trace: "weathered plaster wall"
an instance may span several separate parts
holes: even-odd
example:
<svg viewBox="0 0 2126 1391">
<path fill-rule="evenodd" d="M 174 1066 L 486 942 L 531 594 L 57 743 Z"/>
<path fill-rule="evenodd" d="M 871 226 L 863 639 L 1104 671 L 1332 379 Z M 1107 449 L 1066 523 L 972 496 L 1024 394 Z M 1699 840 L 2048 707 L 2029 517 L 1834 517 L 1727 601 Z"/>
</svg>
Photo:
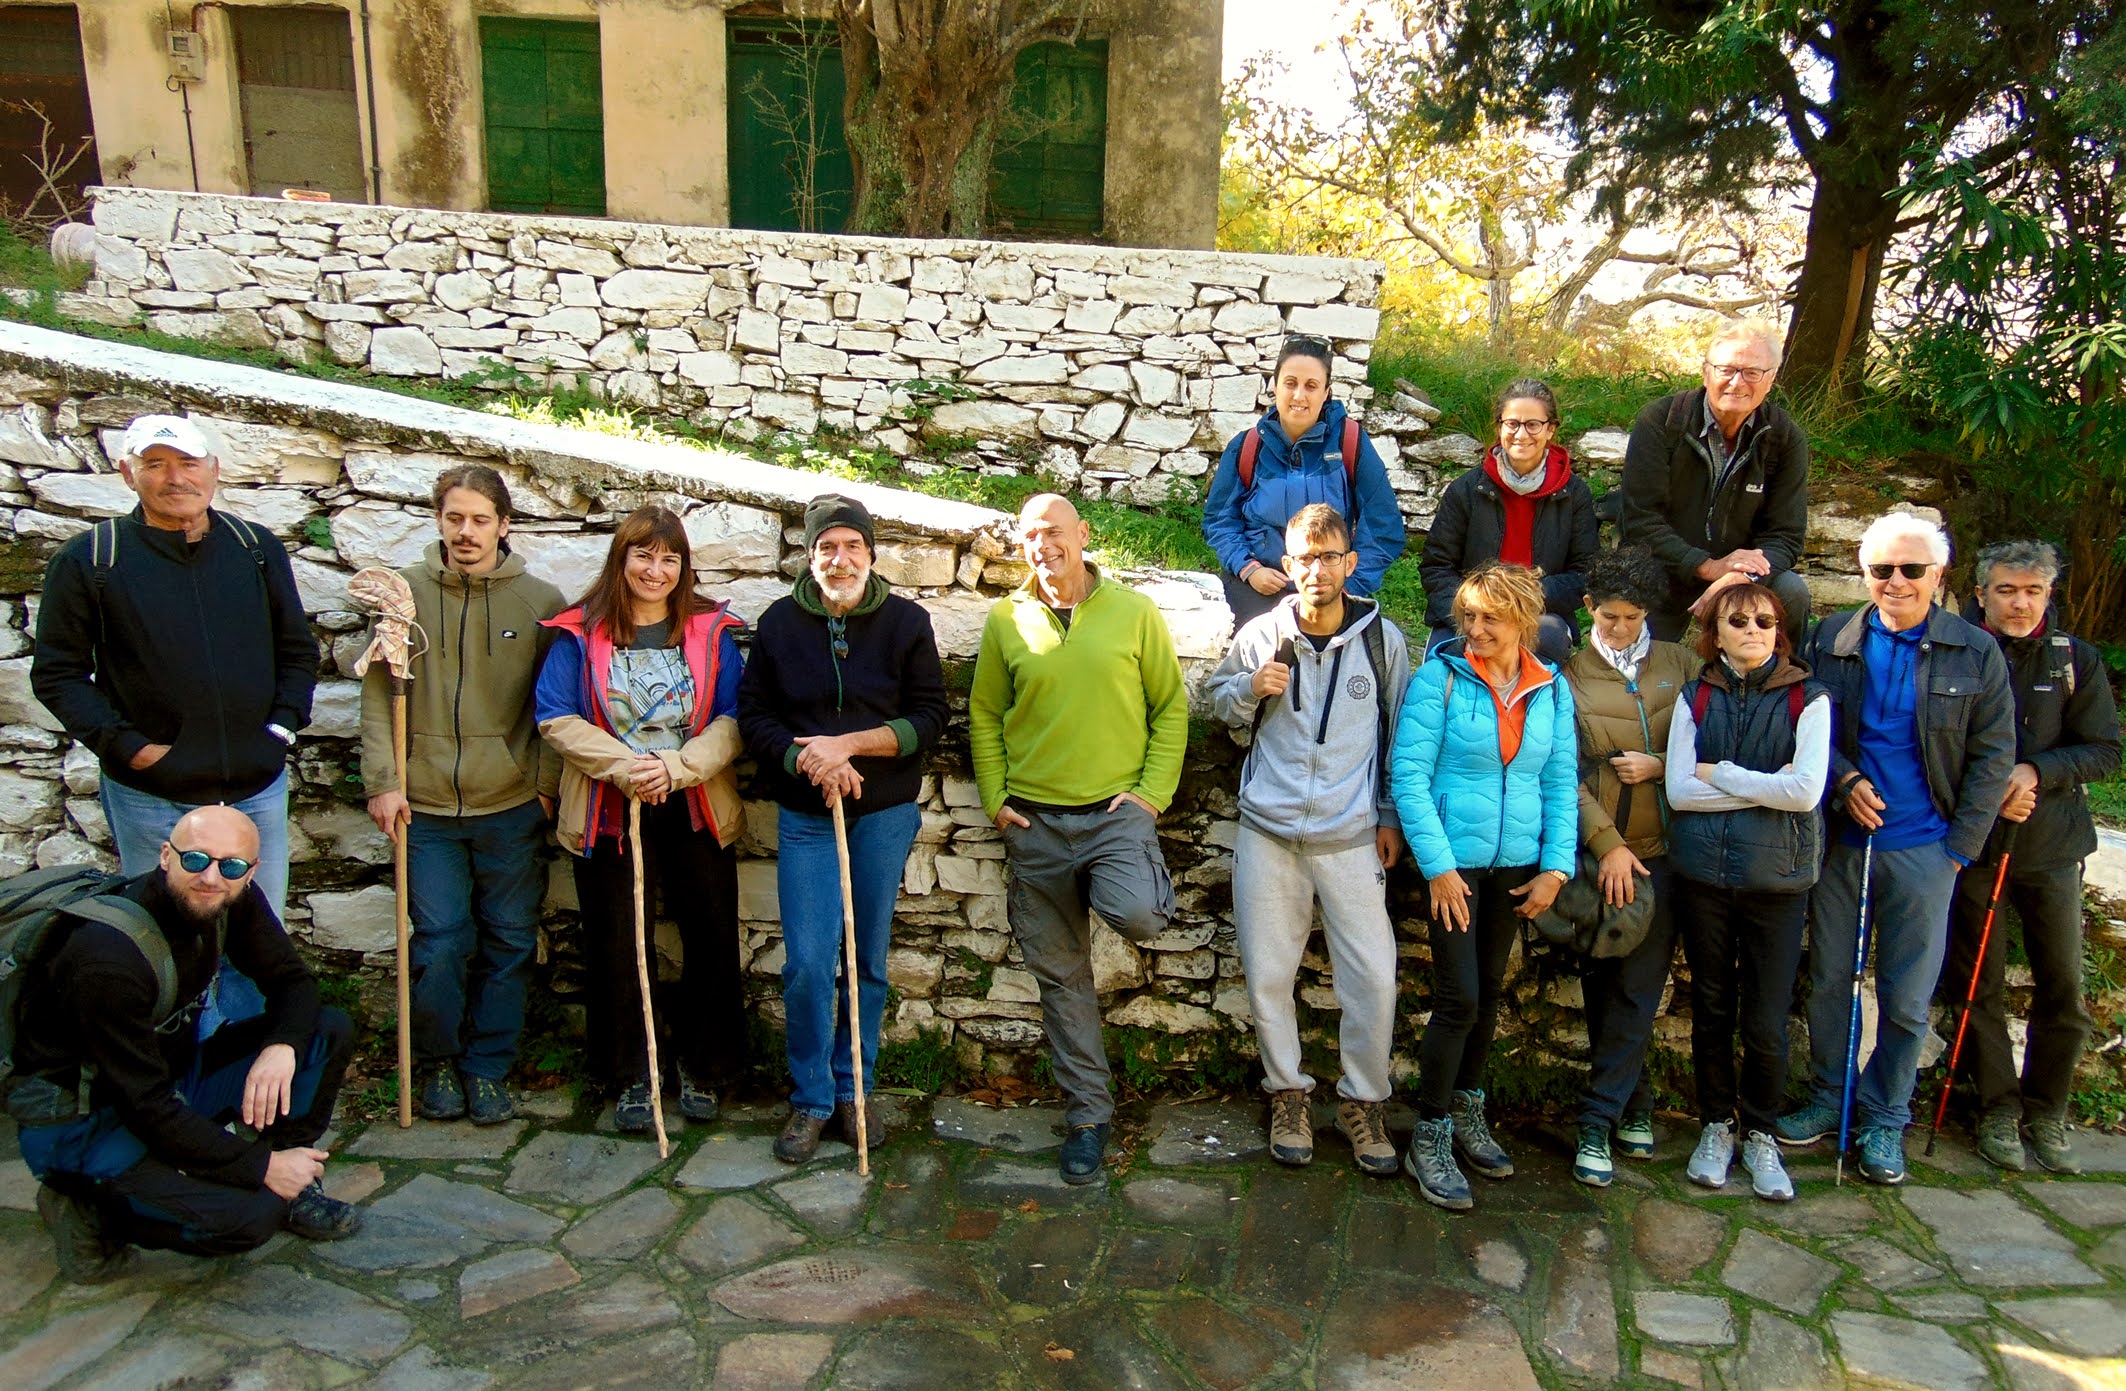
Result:
<svg viewBox="0 0 2126 1391">
<path fill-rule="evenodd" d="M 1221 102 L 1222 4 L 1174 4 L 1167 0 L 1124 0 L 1110 38 L 1107 156 L 1105 170 L 1105 224 L 1109 239 L 1122 246 L 1213 248 L 1217 232 L 1219 163 L 1223 125 Z"/>
</svg>

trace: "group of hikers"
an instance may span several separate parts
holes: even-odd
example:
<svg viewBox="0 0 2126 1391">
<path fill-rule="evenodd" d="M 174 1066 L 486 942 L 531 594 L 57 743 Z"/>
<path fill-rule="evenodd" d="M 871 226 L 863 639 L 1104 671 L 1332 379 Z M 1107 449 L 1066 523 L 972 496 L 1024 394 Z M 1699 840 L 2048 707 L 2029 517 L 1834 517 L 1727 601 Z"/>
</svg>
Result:
<svg viewBox="0 0 2126 1391">
<path fill-rule="evenodd" d="M 1428 630 L 1415 650 L 1373 597 L 1406 536 L 1382 459 L 1330 391 L 1329 345 L 1294 337 L 1275 361 L 1274 406 L 1225 450 L 1205 512 L 1238 630 L 1204 695 L 1246 745 L 1232 868 L 1233 916 L 1268 1098 L 1268 1151 L 1280 1164 L 1310 1163 L 1316 1131 L 1294 997 L 1319 907 L 1339 1012 L 1335 1124 L 1365 1174 L 1408 1173 L 1432 1204 L 1472 1207 L 1470 1180 L 1515 1171 L 1486 1118 L 1486 1072 L 1509 954 L 1529 923 L 1578 951 L 1591 1053 L 1573 1174 L 1593 1186 L 1657 1149 L 1644 1059 L 1679 935 L 1689 964 L 1698 1135 L 1687 1176 L 1720 1188 L 1739 1153 L 1756 1195 L 1792 1199 L 1779 1150 L 1838 1133 L 1850 1097 L 1863 1176 L 1894 1185 L 1936 983 L 1972 981 L 1979 1152 L 1998 1166 L 2074 1169 L 2065 1106 L 2082 1043 L 2080 861 L 2095 845 L 2083 787 L 2119 768 L 2117 710 L 2095 649 L 2057 629 L 2052 549 L 2017 541 L 1983 551 L 1963 618 L 1940 604 L 1949 543 L 1939 527 L 1901 510 L 1875 521 L 1858 547 L 1870 603 L 1807 628 L 1805 433 L 1773 402 L 1778 337 L 1746 322 L 1713 335 L 1701 387 L 1651 403 L 1634 424 L 1622 480 L 1621 548 L 1602 550 L 1593 494 L 1560 446 L 1554 393 L 1523 380 L 1499 401 L 1497 445 L 1447 489 L 1423 554 Z M 403 783 L 386 667 L 364 676 L 361 771 L 371 817 L 408 857 L 414 1099 L 428 1119 L 508 1120 L 551 835 L 569 855 L 582 921 L 588 1056 L 624 1133 L 659 1124 L 633 935 L 645 888 L 680 931 L 684 974 L 660 989 L 679 1112 L 709 1122 L 747 1062 L 736 870 L 742 758 L 774 805 L 790 1111 L 774 1154 L 803 1164 L 827 1135 L 882 1135 L 857 1086 L 876 1061 L 892 922 L 949 700 L 928 612 L 877 575 L 874 521 L 860 501 L 827 493 L 804 511 L 805 572 L 751 625 L 699 589 L 682 519 L 652 504 L 622 520 L 596 582 L 573 604 L 511 550 L 512 496 L 494 469 L 466 463 L 435 480 L 436 543 L 403 572 L 422 646 L 406 700 Z M 219 465 L 187 419 L 151 414 L 126 431 L 120 467 L 141 505 L 60 547 L 37 616 L 33 690 L 101 766 L 101 797 L 126 883 L 63 907 L 72 926 L 23 967 L 6 1098 L 66 1275 L 107 1279 L 134 1245 L 239 1252 L 283 1229 L 328 1241 L 360 1223 L 322 1184 L 325 1134 L 354 1038 L 287 940 L 287 753 L 307 719 L 320 656 L 282 545 L 213 504 Z M 955 850 L 1006 860 L 1011 937 L 1034 980 L 1066 1123 L 1060 1177 L 1076 1185 L 1102 1177 L 1114 1104 L 1093 963 L 1095 920 L 1138 945 L 1167 932 L 1176 902 L 1157 828 L 1182 776 L 1189 694 L 1155 604 L 1087 559 L 1090 529 L 1063 495 L 1039 494 L 1014 522 L 1027 580 L 989 611 L 966 706 L 982 824 L 951 827 Z M 1407 858 L 1426 881 L 1430 1013 L 1420 1027 L 1413 1139 L 1399 1154 L 1385 1123 L 1399 995 L 1388 873 Z M 1980 946 L 2001 888 L 2013 898 L 2036 987 L 2020 1074 L 2004 1019 L 2003 951 Z M 1807 1093 L 1787 1111 L 1788 1030 L 1805 940 L 1809 948 Z M 1857 953 L 1873 945 L 1880 1011 L 1874 1048 L 1857 1056 Z M 846 892 L 854 922 L 854 971 L 841 969 Z"/>
</svg>

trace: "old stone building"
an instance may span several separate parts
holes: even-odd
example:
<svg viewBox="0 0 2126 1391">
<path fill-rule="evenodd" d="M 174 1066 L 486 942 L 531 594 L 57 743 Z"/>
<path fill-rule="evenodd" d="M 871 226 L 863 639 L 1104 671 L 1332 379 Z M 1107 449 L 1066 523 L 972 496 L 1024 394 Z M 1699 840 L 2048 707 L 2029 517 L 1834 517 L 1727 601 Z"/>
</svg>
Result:
<svg viewBox="0 0 2126 1391">
<path fill-rule="evenodd" d="M 70 183 L 277 196 L 289 188 L 393 206 L 599 216 L 689 225 L 834 232 L 845 225 L 851 174 L 842 128 L 840 55 L 824 5 L 795 0 L 355 0 L 315 4 L 79 0 L 69 5 L 0 5 L 0 193 L 20 205 L 36 190 L 31 155 L 43 131 L 31 103 L 51 119 L 54 150 L 91 137 L 94 151 L 71 170 Z M 992 156 L 988 214 L 994 230 L 1013 236 L 1171 248 L 1210 248 L 1216 223 L 1222 7 L 1218 0 L 1102 0 L 1085 24 L 1021 54 L 1010 131 Z"/>
</svg>

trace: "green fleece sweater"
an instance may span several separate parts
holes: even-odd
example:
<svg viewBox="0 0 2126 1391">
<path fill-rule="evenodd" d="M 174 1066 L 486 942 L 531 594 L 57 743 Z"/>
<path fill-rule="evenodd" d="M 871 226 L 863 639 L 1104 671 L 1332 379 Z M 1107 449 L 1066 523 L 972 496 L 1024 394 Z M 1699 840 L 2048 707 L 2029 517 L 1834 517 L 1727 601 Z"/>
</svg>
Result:
<svg viewBox="0 0 2126 1391">
<path fill-rule="evenodd" d="M 1086 805 L 1128 791 L 1163 811 L 1177 789 L 1186 743 L 1187 696 L 1170 632 L 1152 600 L 1119 583 L 1104 581 L 1089 563 L 1094 585 L 1075 609 L 1069 629 L 1040 598 L 1033 579 L 995 605 L 985 623 L 970 700 L 970 744 L 976 779 L 985 811 L 993 821 L 1008 796 L 1057 805 Z"/>
</svg>

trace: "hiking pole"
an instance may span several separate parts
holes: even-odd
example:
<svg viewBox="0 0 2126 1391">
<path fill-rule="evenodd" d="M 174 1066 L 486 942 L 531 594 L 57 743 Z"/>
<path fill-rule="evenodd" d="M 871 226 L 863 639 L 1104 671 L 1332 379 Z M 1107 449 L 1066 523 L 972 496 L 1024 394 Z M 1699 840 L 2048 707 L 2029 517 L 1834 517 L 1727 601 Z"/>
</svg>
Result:
<svg viewBox="0 0 2126 1391">
<path fill-rule="evenodd" d="M 835 831 L 843 909 L 845 976 L 849 1006 L 852 1074 L 854 1081 L 854 1100 L 852 1110 L 855 1120 L 859 1175 L 868 1176 L 868 1142 L 859 1000 L 858 956 L 853 888 L 845 819 L 840 796 L 835 796 L 830 804 Z"/>
<path fill-rule="evenodd" d="M 1850 1121 L 1856 1079 L 1861 1015 L 1860 996 L 1867 952 L 1874 831 L 1869 831 L 1865 838 L 1857 920 L 1856 945 L 1852 976 L 1848 1034 L 1840 1113 L 1838 1152 L 1834 1185 L 1842 1187 L 1843 1171 L 1850 1132 Z"/>
<path fill-rule="evenodd" d="M 646 930 L 644 855 L 641 837 L 641 801 L 631 793 L 629 797 L 628 839 L 631 847 L 633 879 L 633 936 L 646 1042 L 650 1101 L 660 1160 L 669 1156 L 669 1146 L 661 1105 L 661 1087 Z"/>
<path fill-rule="evenodd" d="M 2009 822 L 2002 834 L 2000 861 L 1983 923 L 1965 999 L 1962 1005 L 1944 1080 L 1924 1154 L 1934 1156 L 1939 1132 L 1945 1116 L 1992 929 L 2005 886 L 2015 837 L 2021 823 Z"/>
</svg>

